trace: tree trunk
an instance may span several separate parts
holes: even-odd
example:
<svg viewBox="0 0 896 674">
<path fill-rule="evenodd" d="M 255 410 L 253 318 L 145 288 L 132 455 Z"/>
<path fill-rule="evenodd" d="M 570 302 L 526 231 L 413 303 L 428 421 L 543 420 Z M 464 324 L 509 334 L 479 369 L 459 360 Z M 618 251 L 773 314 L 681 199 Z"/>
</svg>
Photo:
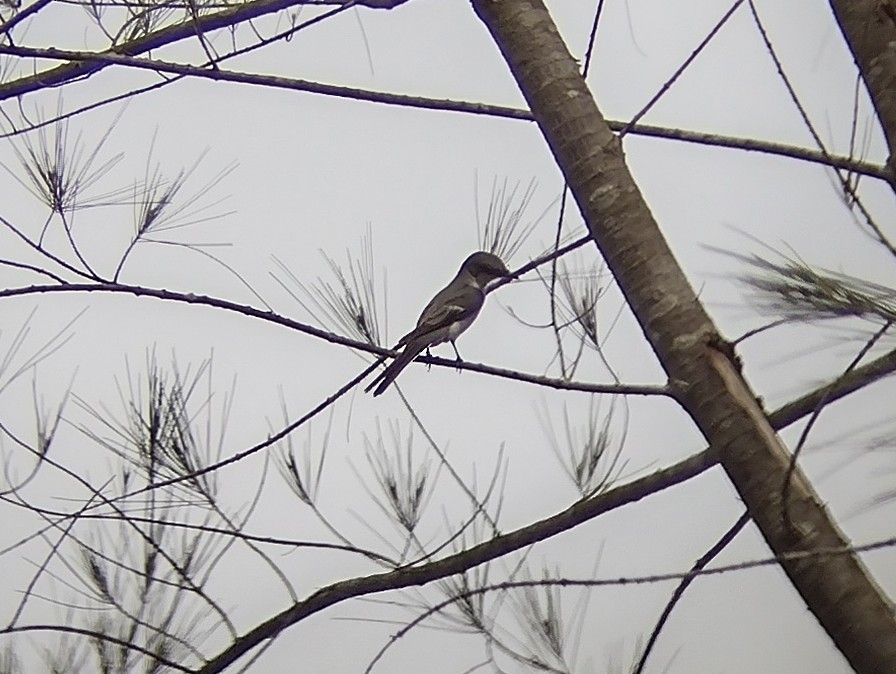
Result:
<svg viewBox="0 0 896 674">
<path fill-rule="evenodd" d="M 594 239 L 677 392 L 678 399 L 720 457 L 721 462 L 767 542 L 803 599 L 856 671 L 864 673 L 885 674 L 896 672 L 896 622 L 891 606 L 856 555 L 842 551 L 850 544 L 829 516 L 799 468 L 793 472 L 788 490 L 783 489 L 790 457 L 741 374 L 737 359 L 719 334 L 671 252 L 627 168 L 620 142 L 608 127 L 541 0 L 472 0 L 473 6 L 493 36 L 532 111 L 566 179 Z"/>
<path fill-rule="evenodd" d="M 830 3 L 837 21 L 851 51 L 871 98 L 884 133 L 889 150 L 888 165 L 892 174 L 896 175 L 896 0 L 831 0 Z"/>
</svg>

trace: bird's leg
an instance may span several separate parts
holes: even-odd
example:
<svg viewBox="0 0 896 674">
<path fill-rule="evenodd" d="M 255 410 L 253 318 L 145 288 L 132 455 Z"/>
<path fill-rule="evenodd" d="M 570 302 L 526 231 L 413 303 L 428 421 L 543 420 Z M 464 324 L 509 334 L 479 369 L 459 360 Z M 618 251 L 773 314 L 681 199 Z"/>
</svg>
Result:
<svg viewBox="0 0 896 674">
<path fill-rule="evenodd" d="M 456 347 L 454 340 L 450 340 L 450 342 L 455 352 L 456 356 L 456 362 L 459 363 L 463 362 L 463 360 L 460 355 L 459 352 Z M 460 372 L 461 368 L 458 366 L 456 371 Z"/>
<path fill-rule="evenodd" d="M 427 358 L 432 358 L 432 356 L 431 351 L 429 346 L 427 346 L 425 351 Z M 431 370 L 431 363 L 427 363 L 427 368 Z"/>
<path fill-rule="evenodd" d="M 425 352 L 427 358 L 431 358 L 432 356 L 429 345 L 428 347 L 427 345 Z M 427 371 L 430 371 L 431 369 L 432 364 L 428 362 L 427 364 L 426 362 Z"/>
</svg>

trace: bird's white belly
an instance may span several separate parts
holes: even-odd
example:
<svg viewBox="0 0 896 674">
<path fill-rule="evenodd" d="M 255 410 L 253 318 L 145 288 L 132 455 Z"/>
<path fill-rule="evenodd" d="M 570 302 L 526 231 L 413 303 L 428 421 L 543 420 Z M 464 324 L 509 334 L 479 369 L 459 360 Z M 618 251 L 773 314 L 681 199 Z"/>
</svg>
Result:
<svg viewBox="0 0 896 674">
<path fill-rule="evenodd" d="M 448 333 L 445 341 L 453 341 L 470 326 L 476 317 L 475 313 L 465 320 L 453 322 L 448 329 Z"/>
</svg>

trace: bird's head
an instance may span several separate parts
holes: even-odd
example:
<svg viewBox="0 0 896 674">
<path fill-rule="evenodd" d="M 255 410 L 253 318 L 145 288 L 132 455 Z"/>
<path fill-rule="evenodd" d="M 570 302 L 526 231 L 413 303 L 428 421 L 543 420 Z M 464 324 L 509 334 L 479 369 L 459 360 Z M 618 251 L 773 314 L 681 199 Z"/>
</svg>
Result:
<svg viewBox="0 0 896 674">
<path fill-rule="evenodd" d="M 503 261 L 495 254 L 483 251 L 479 251 L 469 256 L 462 265 L 462 269 L 472 276 L 480 287 L 484 288 L 490 281 L 507 276 L 510 273 Z"/>
</svg>

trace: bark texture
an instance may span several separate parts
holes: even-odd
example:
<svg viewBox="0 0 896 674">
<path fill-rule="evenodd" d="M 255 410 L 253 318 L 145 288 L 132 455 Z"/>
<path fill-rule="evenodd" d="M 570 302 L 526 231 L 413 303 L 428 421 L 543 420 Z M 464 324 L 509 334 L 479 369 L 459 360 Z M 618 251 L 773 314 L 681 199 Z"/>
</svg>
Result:
<svg viewBox="0 0 896 674">
<path fill-rule="evenodd" d="M 892 175 L 896 175 L 896 0 L 830 0 L 834 15 L 853 55 L 870 96 L 886 139 L 890 154 L 888 164 Z"/>
<path fill-rule="evenodd" d="M 740 371 L 736 357 L 720 336 L 674 257 L 627 168 L 621 144 L 606 123 L 541 0 L 472 0 L 473 6 L 496 41 L 562 171 L 591 232 L 685 408 L 719 456 L 723 466 L 773 552 L 783 556 L 780 564 L 814 615 L 856 671 L 871 674 L 896 673 L 896 623 L 892 608 L 856 554 L 829 554 L 850 544 L 830 517 L 800 470 L 793 472 L 788 490 L 783 489 L 791 456 L 777 436 Z M 787 553 L 816 553 L 788 560 Z"/>
</svg>

